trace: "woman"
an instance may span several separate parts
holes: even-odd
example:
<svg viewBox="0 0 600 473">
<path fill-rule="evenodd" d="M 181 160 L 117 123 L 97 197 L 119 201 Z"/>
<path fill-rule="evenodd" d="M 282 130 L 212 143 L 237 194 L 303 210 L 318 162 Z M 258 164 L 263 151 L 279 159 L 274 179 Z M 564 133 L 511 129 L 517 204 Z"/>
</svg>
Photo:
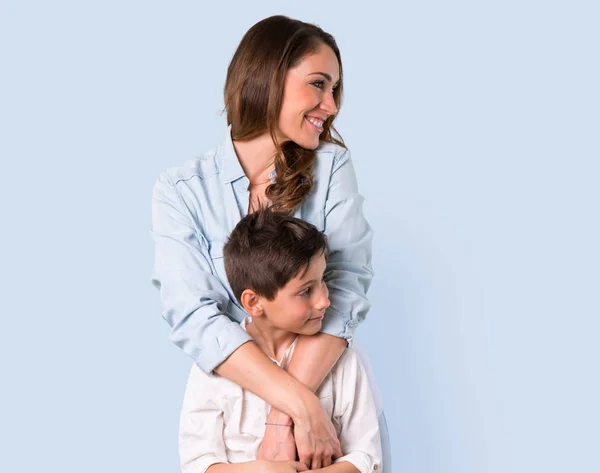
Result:
<svg viewBox="0 0 600 473">
<path fill-rule="evenodd" d="M 257 395 L 272 405 L 258 459 L 281 460 L 299 459 L 312 469 L 327 466 L 342 453 L 333 426 L 314 393 L 352 339 L 355 328 L 364 318 L 370 306 L 365 296 L 372 277 L 371 262 L 372 232 L 362 213 L 362 197 L 358 194 L 353 165 L 341 139 L 334 137 L 333 123 L 341 102 L 342 86 L 342 63 L 334 38 L 316 26 L 275 15 L 257 23 L 244 36 L 229 66 L 225 86 L 225 104 L 228 127 L 223 144 L 201 157 L 161 174 L 154 188 L 152 231 L 156 249 L 153 281 L 160 291 L 165 310 L 163 316 L 171 327 L 171 338 L 206 372 L 214 371 Z M 326 276 L 331 302 L 320 334 L 300 339 L 287 372 L 278 367 L 263 354 L 239 325 L 246 314 L 236 302 L 227 281 L 222 260 L 223 243 L 237 222 L 245 215 L 264 205 L 269 205 L 308 221 L 326 233 L 330 247 Z M 381 414 L 382 430 L 386 422 Z"/>
</svg>

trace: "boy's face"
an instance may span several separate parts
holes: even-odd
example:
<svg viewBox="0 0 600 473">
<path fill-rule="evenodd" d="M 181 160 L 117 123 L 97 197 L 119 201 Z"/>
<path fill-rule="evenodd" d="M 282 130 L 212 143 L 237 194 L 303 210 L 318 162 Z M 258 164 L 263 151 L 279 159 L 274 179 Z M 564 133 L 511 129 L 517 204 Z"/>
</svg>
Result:
<svg viewBox="0 0 600 473">
<path fill-rule="evenodd" d="M 312 258 L 306 271 L 299 274 L 278 291 L 274 299 L 270 301 L 262 298 L 261 303 L 266 318 L 276 328 L 299 334 L 312 335 L 320 332 L 325 311 L 330 305 L 327 287 L 323 279 L 326 266 L 326 261 L 323 254 L 317 254 Z"/>
</svg>

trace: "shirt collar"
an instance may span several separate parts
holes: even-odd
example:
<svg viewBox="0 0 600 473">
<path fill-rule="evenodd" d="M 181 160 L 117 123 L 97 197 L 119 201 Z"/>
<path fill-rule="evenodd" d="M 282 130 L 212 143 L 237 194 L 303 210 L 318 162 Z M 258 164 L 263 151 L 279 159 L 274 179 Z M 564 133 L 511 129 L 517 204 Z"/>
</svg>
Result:
<svg viewBox="0 0 600 473">
<path fill-rule="evenodd" d="M 236 154 L 231 135 L 231 125 L 227 125 L 226 135 L 222 143 L 222 169 L 220 173 L 221 178 L 226 184 L 245 176 L 243 169 Z"/>
<path fill-rule="evenodd" d="M 226 136 L 225 136 L 222 143 L 220 152 L 221 152 L 222 165 L 220 175 L 224 183 L 229 183 L 246 176 L 235 151 L 231 134 L 231 125 L 227 125 Z M 269 174 L 272 183 L 275 183 L 276 173 L 275 168 Z"/>
</svg>

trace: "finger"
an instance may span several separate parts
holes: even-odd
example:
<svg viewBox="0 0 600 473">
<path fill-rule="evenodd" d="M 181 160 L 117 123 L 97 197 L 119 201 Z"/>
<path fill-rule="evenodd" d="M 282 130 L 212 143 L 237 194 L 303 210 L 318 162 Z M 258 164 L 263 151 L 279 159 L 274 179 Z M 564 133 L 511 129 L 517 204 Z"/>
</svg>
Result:
<svg viewBox="0 0 600 473">
<path fill-rule="evenodd" d="M 311 466 L 311 470 L 320 469 L 322 464 L 321 457 L 321 455 L 317 454 L 315 454 L 312 459 Z"/>
<path fill-rule="evenodd" d="M 288 462 L 296 471 L 300 472 L 308 470 L 308 468 L 305 463 L 296 461 L 291 461 L 289 462 Z"/>
<path fill-rule="evenodd" d="M 312 454 L 304 452 L 298 451 L 299 461 L 301 463 L 305 465 L 305 466 L 310 465 L 311 465 L 312 459 Z"/>
<path fill-rule="evenodd" d="M 331 454 L 325 454 L 322 458 L 322 468 L 324 468 L 329 466 L 333 463 L 332 462 Z"/>
<path fill-rule="evenodd" d="M 336 442 L 333 452 L 333 456 L 332 454 L 333 460 L 335 460 L 341 457 L 342 455 L 341 447 L 339 442 Z"/>
</svg>

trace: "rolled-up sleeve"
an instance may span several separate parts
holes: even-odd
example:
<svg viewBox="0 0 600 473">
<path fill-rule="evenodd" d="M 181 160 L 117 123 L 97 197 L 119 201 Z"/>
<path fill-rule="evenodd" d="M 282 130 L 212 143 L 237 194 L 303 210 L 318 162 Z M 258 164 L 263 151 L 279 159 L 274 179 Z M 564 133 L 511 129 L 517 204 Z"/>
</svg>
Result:
<svg viewBox="0 0 600 473">
<path fill-rule="evenodd" d="M 159 289 L 164 310 L 162 315 L 171 328 L 170 339 L 193 359 L 204 372 L 209 373 L 220 364 L 232 353 L 251 338 L 236 322 L 227 316 L 226 311 L 230 300 L 227 292 L 218 278 L 214 275 L 206 240 L 195 225 L 191 214 L 168 175 L 164 173 L 159 176 L 153 190 L 152 203 L 152 225 L 151 234 L 155 244 L 155 259 L 151 282 Z"/>
<path fill-rule="evenodd" d="M 363 197 L 359 194 L 355 172 L 349 151 L 343 150 L 334 159 L 324 212 L 325 216 L 324 231 L 327 236 L 330 253 L 327 260 L 327 268 L 325 278 L 328 287 L 331 304 L 324 320 L 322 331 L 340 338 L 344 338 L 351 342 L 356 326 L 365 319 L 370 306 L 366 295 L 372 280 L 373 272 L 371 263 L 372 255 L 372 230 L 363 213 Z"/>
</svg>

